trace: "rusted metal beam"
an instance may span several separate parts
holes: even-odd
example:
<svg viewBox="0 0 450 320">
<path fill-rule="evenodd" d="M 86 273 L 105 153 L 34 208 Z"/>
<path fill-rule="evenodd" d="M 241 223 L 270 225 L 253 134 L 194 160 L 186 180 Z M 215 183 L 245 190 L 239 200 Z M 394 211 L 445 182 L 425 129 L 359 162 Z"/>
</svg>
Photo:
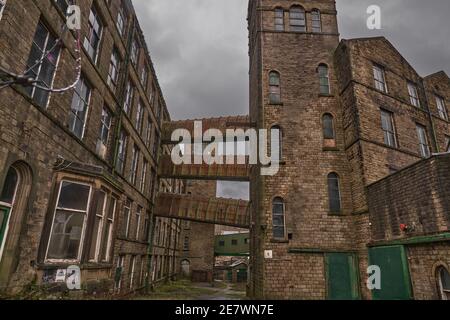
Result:
<svg viewBox="0 0 450 320">
<path fill-rule="evenodd" d="M 229 226 L 233 227 L 246 228 L 250 228 L 250 205 L 249 201 L 231 199 L 213 198 L 189 195 L 185 195 L 166 193 L 159 193 L 156 199 L 155 216 L 185 220 Z"/>
</svg>

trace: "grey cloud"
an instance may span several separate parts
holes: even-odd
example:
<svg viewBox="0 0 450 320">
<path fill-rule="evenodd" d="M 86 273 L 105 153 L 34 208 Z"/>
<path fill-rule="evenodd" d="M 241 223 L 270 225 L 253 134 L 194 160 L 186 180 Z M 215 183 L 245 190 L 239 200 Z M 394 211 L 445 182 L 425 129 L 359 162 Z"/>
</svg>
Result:
<svg viewBox="0 0 450 320">
<path fill-rule="evenodd" d="M 247 0 L 132 0 L 144 31 L 169 110 L 173 119 L 198 118 L 225 115 L 248 114 L 248 65 Z M 448 18 L 450 11 L 449 0 L 337 0 L 341 38 L 377 36 L 382 35 L 388 38 L 422 76 L 444 69 L 450 75 L 450 24 Z M 366 8 L 373 3 L 382 7 L 382 17 L 383 29 L 379 31 L 371 31 L 366 28 Z M 248 188 L 219 183 L 219 188 L 225 194 L 234 195 L 236 190 L 241 190 L 245 193 Z"/>
</svg>

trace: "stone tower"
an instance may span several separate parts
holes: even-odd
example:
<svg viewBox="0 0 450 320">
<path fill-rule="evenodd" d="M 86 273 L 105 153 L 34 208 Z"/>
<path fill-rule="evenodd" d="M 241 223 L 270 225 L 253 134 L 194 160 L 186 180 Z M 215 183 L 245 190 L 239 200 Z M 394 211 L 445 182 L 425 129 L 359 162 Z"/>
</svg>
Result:
<svg viewBox="0 0 450 320">
<path fill-rule="evenodd" d="M 339 43 L 336 6 L 334 0 L 277 1 L 271 0 L 250 0 L 248 11 L 250 71 L 250 117 L 259 129 L 279 128 L 282 133 L 280 172 L 274 176 L 260 176 L 255 173 L 251 180 L 251 198 L 253 208 L 251 282 L 250 295 L 257 298 L 276 298 L 320 299 L 337 297 L 356 298 L 358 284 L 352 278 L 357 279 L 356 257 L 352 253 L 352 232 L 351 227 L 352 205 L 352 194 L 349 167 L 344 144 L 343 121 L 339 103 L 339 95 L 333 59 L 335 50 Z M 340 277 L 349 283 L 337 284 Z M 340 269 L 344 274 L 336 274 Z"/>
</svg>

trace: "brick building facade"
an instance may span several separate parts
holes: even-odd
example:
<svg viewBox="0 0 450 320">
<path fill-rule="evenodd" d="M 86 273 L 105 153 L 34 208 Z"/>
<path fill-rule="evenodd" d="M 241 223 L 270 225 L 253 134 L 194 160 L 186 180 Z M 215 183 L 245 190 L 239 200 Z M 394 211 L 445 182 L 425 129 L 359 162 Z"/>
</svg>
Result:
<svg viewBox="0 0 450 320">
<path fill-rule="evenodd" d="M 251 296 L 261 298 L 335 299 L 404 298 L 431 299 L 444 296 L 448 272 L 448 201 L 444 172 L 422 165 L 415 174 L 403 169 L 436 153 L 448 151 L 450 126 L 448 120 L 449 78 L 443 71 L 422 79 L 386 38 L 339 40 L 335 1 L 294 1 L 250 0 L 249 4 L 250 118 L 260 128 L 279 128 L 282 133 L 281 171 L 275 176 L 252 175 L 251 194 L 253 213 L 252 219 Z M 367 266 L 377 263 L 384 268 L 383 276 L 395 283 L 391 287 L 370 293 L 366 286 Z M 423 227 L 403 216 L 404 220 L 394 218 L 407 210 L 399 207 L 408 203 L 408 199 L 418 199 L 410 206 L 420 207 Z M 448 169 L 448 153 L 443 159 L 432 157 L 430 167 L 436 162 Z M 417 225 L 416 234 L 400 231 L 409 222 Z M 389 259 L 398 262 L 397 269 L 384 263 Z M 390 238 L 387 228 L 395 234 L 395 240 Z M 407 247 L 405 238 L 415 244 Z M 387 182 L 375 183 L 385 177 Z"/>
<path fill-rule="evenodd" d="M 0 184 L 1 235 L 0 290 L 17 292 L 32 284 L 53 286 L 57 270 L 75 264 L 81 267 L 82 288 L 89 292 L 112 291 L 123 294 L 144 288 L 148 282 L 169 276 L 174 272 L 177 250 L 176 244 L 180 233 L 180 222 L 153 220 L 154 200 L 159 185 L 169 191 L 184 192 L 183 182 L 176 180 L 158 182 L 157 174 L 162 122 L 170 119 L 144 38 L 130 1 L 108 0 L 80 0 L 75 3 L 81 8 L 82 22 L 80 34 L 81 54 L 81 77 L 76 87 L 61 93 L 50 93 L 32 86 L 14 85 L 1 88 L 0 95 Z M 7 1 L 0 23 L 0 65 L 11 73 L 20 74 L 29 69 L 28 76 L 39 79 L 40 86 L 59 88 L 67 86 L 77 79 L 77 33 L 64 29 L 67 5 L 73 1 Z M 158 227 L 165 242 L 151 246 L 150 230 Z M 163 265 L 157 277 L 150 278 L 152 256 L 158 266 Z M 12 79 L 8 72 L 0 72 L 2 84 Z"/>
</svg>

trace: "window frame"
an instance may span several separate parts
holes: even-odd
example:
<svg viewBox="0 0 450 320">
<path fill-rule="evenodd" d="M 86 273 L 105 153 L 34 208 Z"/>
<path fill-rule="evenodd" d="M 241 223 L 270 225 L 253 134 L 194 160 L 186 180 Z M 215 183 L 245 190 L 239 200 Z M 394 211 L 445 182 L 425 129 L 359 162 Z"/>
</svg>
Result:
<svg viewBox="0 0 450 320">
<path fill-rule="evenodd" d="M 320 10 L 315 8 L 316 9 L 311 10 L 311 14 L 312 30 L 310 30 L 314 33 L 322 33 L 322 19 Z M 314 25 L 315 22 L 318 22 L 319 25 L 317 26 Z"/>
<path fill-rule="evenodd" d="M 334 117 L 331 113 L 327 112 L 322 115 L 323 140 L 336 140 L 336 134 Z M 330 132 L 327 131 L 331 131 L 331 136 L 329 134 Z M 329 123 L 331 126 L 330 128 L 328 125 Z"/>
<path fill-rule="evenodd" d="M 100 134 L 99 139 L 105 148 L 108 146 L 110 137 L 113 120 L 113 115 L 109 108 L 105 105 L 104 105 L 102 109 L 101 122 Z M 106 113 L 108 117 L 109 115 L 109 119 L 108 123 L 106 123 L 104 114 Z M 104 141 L 104 137 L 106 131 L 106 141 Z"/>
<path fill-rule="evenodd" d="M 302 6 L 298 5 L 292 5 L 294 6 L 290 7 L 289 14 L 289 30 L 292 32 L 307 32 L 307 22 L 306 11 Z M 303 19 L 300 17 L 295 17 L 295 14 L 298 14 L 299 16 L 303 15 Z M 303 25 L 302 23 L 303 20 Z"/>
<path fill-rule="evenodd" d="M 121 59 L 120 54 L 117 48 L 117 47 L 114 46 L 112 51 L 111 56 L 108 74 L 107 81 L 108 86 L 116 93 L 118 85 L 120 72 L 121 63 Z"/>
<path fill-rule="evenodd" d="M 50 231 L 47 243 L 44 262 L 48 263 L 71 262 L 77 263 L 81 261 L 85 239 L 86 233 L 87 224 L 87 220 L 91 211 L 91 205 L 93 193 L 93 186 L 90 184 L 82 182 L 70 180 L 71 179 L 62 179 L 59 183 L 58 191 L 58 195 L 56 199 L 55 206 L 53 209 L 53 214 L 52 214 Z M 58 210 L 73 212 L 84 214 L 82 232 L 81 230 L 80 241 L 78 251 L 77 259 L 49 259 L 48 256 L 49 251 L 54 227 L 54 223 L 56 216 L 57 209 Z M 86 211 L 63 208 L 58 207 L 58 202 L 59 204 L 62 188 L 64 182 L 81 185 L 88 186 L 89 188 L 89 193 L 86 206 Z"/>
<path fill-rule="evenodd" d="M 384 144 L 387 146 L 394 148 L 398 148 L 398 143 L 397 139 L 396 128 L 394 120 L 394 114 L 390 111 L 383 109 L 380 110 L 381 116 L 381 127 L 383 134 L 384 140 Z M 389 118 L 389 123 L 392 128 L 384 128 L 383 124 L 384 116 L 388 116 Z M 393 139 L 392 144 L 393 142 L 393 146 L 390 141 L 391 137 Z"/>
<path fill-rule="evenodd" d="M 385 68 L 382 66 L 378 64 L 374 63 L 373 66 L 373 75 L 375 87 L 377 90 L 384 93 L 388 93 L 388 88 L 386 79 L 386 75 Z M 377 75 L 380 75 L 382 79 L 378 79 Z M 383 86 L 383 88 L 380 87 Z"/>
<path fill-rule="evenodd" d="M 92 5 L 90 9 L 89 18 L 87 19 L 88 23 L 88 36 L 85 36 L 83 43 L 83 47 L 86 51 L 88 56 L 95 65 L 97 64 L 100 50 L 104 31 L 104 24 L 101 18 L 95 5 Z M 92 25 L 90 19 L 91 13 L 94 17 L 95 21 L 99 27 L 99 35 L 95 29 L 95 25 L 96 24 Z M 94 31 L 98 41 L 96 49 L 93 47 L 91 42 Z M 92 57 L 91 54 L 90 49 L 95 50 L 93 53 L 96 56 Z M 88 48 L 86 47 L 88 44 Z"/>
<path fill-rule="evenodd" d="M 127 29 L 128 23 L 128 17 L 126 13 L 126 11 L 122 3 L 119 7 L 118 12 L 116 19 L 116 26 L 118 30 L 121 37 L 123 38 L 125 35 Z"/>
<path fill-rule="evenodd" d="M 438 113 L 441 119 L 443 119 L 447 121 L 449 120 L 447 107 L 446 106 L 445 100 L 442 96 L 436 95 L 435 94 L 436 100 L 436 104 L 438 112 Z"/>
<path fill-rule="evenodd" d="M 431 155 L 431 151 L 429 143 L 428 134 L 426 126 L 421 125 L 423 124 L 416 123 L 416 130 L 419 142 L 420 156 L 425 159 L 430 157 Z M 421 141 L 423 137 L 425 141 Z"/>
<path fill-rule="evenodd" d="M 320 85 L 319 91 L 321 95 L 323 95 L 327 96 L 331 95 L 331 90 L 330 73 L 329 68 L 327 64 L 322 63 L 317 67 L 317 71 L 319 79 L 319 87 Z M 322 80 L 326 80 L 326 85 L 322 84 Z M 326 92 L 325 90 L 324 92 L 323 88 L 327 88 Z M 321 71 L 325 70 L 326 74 Z"/>
<path fill-rule="evenodd" d="M 36 64 L 35 68 L 30 69 L 26 75 L 36 80 L 39 80 L 45 61 L 48 61 L 54 68 L 49 85 L 41 80 L 40 84 L 45 86 L 48 88 L 52 87 L 55 79 L 59 64 L 62 52 L 62 48 L 57 45 L 53 51 L 57 49 L 57 54 L 55 58 L 55 62 L 54 64 L 43 54 L 47 52 L 47 47 L 49 42 L 52 36 L 56 45 L 57 38 L 53 36 L 50 30 L 42 20 L 39 20 L 33 37 L 32 44 L 30 51 L 28 55 L 27 65 L 27 69 Z M 31 85 L 25 89 L 32 100 L 41 107 L 46 109 L 48 107 L 50 100 L 51 92 L 43 92 L 46 96 L 46 100 L 44 105 L 40 105 L 38 101 L 35 100 L 35 96 L 37 91 L 44 91 L 38 88 L 34 85 Z M 35 42 L 36 36 L 36 35 L 40 26 L 46 33 L 44 43 L 42 48 Z M 39 64 L 30 61 L 33 51 L 34 46 L 38 49 L 40 54 L 38 60 L 41 61 Z M 37 67 L 37 71 L 35 75 L 33 70 Z M 40 50 L 43 49 L 44 51 Z"/>
<path fill-rule="evenodd" d="M 339 174 L 335 172 L 330 172 L 327 176 L 328 199 L 328 201 L 329 212 L 332 214 L 338 214 L 342 213 L 342 199 L 341 180 Z M 337 182 L 337 197 L 332 196 L 331 192 L 333 187 L 330 182 Z M 336 201 L 334 200 L 338 201 L 339 206 L 339 210 L 335 210 L 334 205 L 333 207 L 332 201 Z"/>
<path fill-rule="evenodd" d="M 274 197 L 272 201 L 272 208 L 271 212 L 272 216 L 272 235 L 273 239 L 280 240 L 285 240 L 287 232 L 286 227 L 286 204 L 284 198 L 280 197 Z M 283 225 L 275 225 L 274 220 L 275 220 L 275 216 L 281 216 L 283 220 Z M 275 235 L 275 228 L 282 228 L 283 230 L 283 236 L 279 237 Z M 275 204 L 280 205 L 282 205 L 282 213 L 275 213 Z"/>
<path fill-rule="evenodd" d="M 83 90 L 83 87 L 80 88 L 80 92 L 77 91 L 78 85 L 73 89 L 73 92 L 71 106 L 69 115 L 72 117 L 72 113 L 75 118 L 73 124 L 71 119 L 69 119 L 69 130 L 77 137 L 83 141 L 86 130 L 86 126 L 87 118 L 89 111 L 92 93 L 92 88 L 89 82 L 88 83 L 83 75 L 78 82 L 81 86 L 85 85 L 87 92 L 87 98 L 86 100 L 81 97 L 81 93 Z M 77 95 L 79 99 L 83 102 L 85 109 L 84 119 L 81 119 L 78 115 L 79 111 L 73 109 L 73 104 L 75 95 Z M 78 136 L 75 131 L 77 122 L 76 123 L 77 119 L 82 121 L 83 126 L 81 136 Z"/>
<path fill-rule="evenodd" d="M 91 242 L 89 246 L 95 246 L 94 251 L 94 256 L 92 259 L 90 256 L 90 249 L 89 252 L 89 259 L 88 257 L 89 262 L 98 263 L 102 245 L 103 227 L 104 227 L 105 219 L 107 212 L 107 207 L 109 199 L 108 194 L 105 190 L 100 190 L 98 191 L 104 194 L 103 206 L 101 209 L 101 214 L 100 216 L 96 210 L 95 215 L 94 219 L 95 219 L 99 218 L 99 222 L 100 221 L 98 226 L 96 240 L 95 244 Z M 91 236 L 93 236 L 96 230 L 95 229 L 95 220 L 94 222 L 93 227 L 93 232 Z"/>
<path fill-rule="evenodd" d="M 410 104 L 417 108 L 421 108 L 421 104 L 418 91 L 417 85 L 410 81 L 408 81 L 407 85 L 409 98 L 410 100 Z"/>
<path fill-rule="evenodd" d="M 268 81 L 269 89 L 269 104 L 272 105 L 278 105 L 282 104 L 281 93 L 281 74 L 277 71 L 273 70 L 269 72 L 269 83 Z M 273 80 L 277 80 L 274 83 Z M 275 97 L 279 98 L 277 99 L 273 98 Z"/>
<path fill-rule="evenodd" d="M 116 166 L 115 170 L 122 175 L 125 175 L 125 171 L 126 161 L 128 149 L 128 143 L 129 135 L 126 131 L 122 129 L 120 133 L 118 146 L 117 150 L 116 161 Z"/>
<path fill-rule="evenodd" d="M 129 178 L 132 185 L 136 185 L 137 179 L 138 170 L 140 153 L 139 147 L 135 144 L 134 143 L 133 149 L 131 167 L 130 174 Z"/>
<path fill-rule="evenodd" d="M 276 7 L 274 11 L 274 27 L 275 31 L 285 31 L 285 24 L 284 13 L 284 9 L 280 7 Z M 281 17 L 280 15 L 281 12 Z"/>
</svg>

